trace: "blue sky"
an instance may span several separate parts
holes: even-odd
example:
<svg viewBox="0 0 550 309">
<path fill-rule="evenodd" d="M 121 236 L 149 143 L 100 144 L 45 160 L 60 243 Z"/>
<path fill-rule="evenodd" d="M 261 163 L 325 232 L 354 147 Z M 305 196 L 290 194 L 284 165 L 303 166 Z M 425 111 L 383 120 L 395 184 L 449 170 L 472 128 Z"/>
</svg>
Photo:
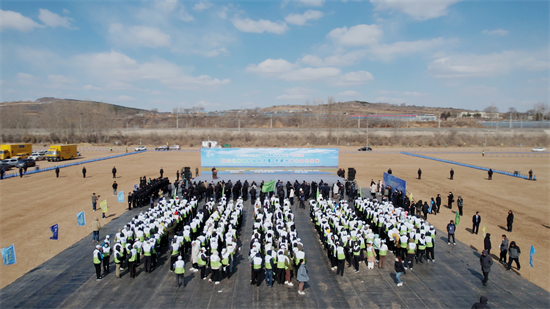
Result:
<svg viewBox="0 0 550 309">
<path fill-rule="evenodd" d="M 330 95 L 337 101 L 355 100 L 415 105 L 465 108 L 481 110 L 493 103 L 504 113 L 510 106 L 524 112 L 538 102 L 549 103 L 549 3 L 545 1 L 468 1 L 446 0 L 420 2 L 404 0 L 336 1 L 311 0 L 297 1 L 167 1 L 1 1 L 1 36 L 2 42 L 1 101 L 32 100 L 47 96 L 61 98 L 86 99 L 161 111 L 198 106 L 211 110 L 325 102 Z"/>
</svg>

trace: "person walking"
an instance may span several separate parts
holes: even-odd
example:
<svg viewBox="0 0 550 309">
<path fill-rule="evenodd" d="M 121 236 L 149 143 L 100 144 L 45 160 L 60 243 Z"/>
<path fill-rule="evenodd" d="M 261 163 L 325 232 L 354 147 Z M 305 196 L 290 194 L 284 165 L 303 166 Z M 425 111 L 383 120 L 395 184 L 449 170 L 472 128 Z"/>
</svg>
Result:
<svg viewBox="0 0 550 309">
<path fill-rule="evenodd" d="M 478 303 L 474 303 L 474 305 L 470 308 L 475 309 L 482 309 L 491 308 L 487 305 L 488 299 L 488 298 L 484 296 L 482 296 L 481 295 L 480 300 Z"/>
<path fill-rule="evenodd" d="M 400 275 L 406 274 L 406 272 L 404 266 L 400 257 L 396 257 L 394 267 L 396 275 L 397 286 L 402 286 L 403 284 L 403 283 L 400 277 L 402 276 Z"/>
<path fill-rule="evenodd" d="M 102 251 L 103 263 L 103 270 L 104 274 L 108 274 L 110 272 L 110 268 L 109 268 L 111 249 L 109 244 L 108 237 L 105 242 L 104 240 L 103 246 L 101 250 Z M 109 235 L 106 236 L 109 237 Z"/>
<path fill-rule="evenodd" d="M 161 167 L 159 172 L 160 174 L 160 178 L 163 178 L 163 175 L 164 171 L 162 167 Z"/>
<path fill-rule="evenodd" d="M 4 178 L 5 170 L 4 166 L 1 166 L 0 169 L 0 180 L 2 180 Z"/>
<path fill-rule="evenodd" d="M 86 173 L 87 171 L 85 167 L 84 168 L 83 166 L 82 171 L 83 178 L 86 178 Z"/>
<path fill-rule="evenodd" d="M 453 245 L 456 245 L 455 239 L 455 235 L 456 225 L 455 225 L 453 220 L 450 220 L 450 222 L 447 226 L 448 238 L 448 245 L 450 245 L 451 241 L 451 237 L 453 240 Z"/>
<path fill-rule="evenodd" d="M 514 215 L 512 210 L 509 210 L 507 218 L 507 230 L 508 232 L 512 232 L 513 223 L 514 219 Z"/>
<path fill-rule="evenodd" d="M 472 222 L 473 226 L 472 229 L 472 234 L 478 234 L 480 222 L 481 222 L 481 218 L 479 214 L 479 211 L 477 211 L 475 215 L 472 218 Z"/>
<path fill-rule="evenodd" d="M 528 173 L 529 177 L 529 180 L 532 180 L 533 178 L 533 172 L 531 168 Z"/>
<path fill-rule="evenodd" d="M 519 271 L 521 267 L 520 266 L 519 257 L 521 253 L 521 251 L 519 247 L 517 246 L 515 241 L 512 241 L 508 250 L 509 254 L 509 261 L 507 266 L 507 270 L 510 270 L 511 268 L 512 262 L 515 261 L 518 272 Z"/>
<path fill-rule="evenodd" d="M 21 179 L 23 175 L 23 165 L 21 165 L 18 170 L 19 171 L 19 175 Z"/>
<path fill-rule="evenodd" d="M 493 172 L 494 171 L 490 168 L 488 171 L 488 180 L 492 180 Z"/>
<path fill-rule="evenodd" d="M 437 194 L 436 199 L 436 213 L 439 213 L 440 211 L 440 207 L 442 202 L 441 197 L 441 195 L 439 194 Z"/>
<path fill-rule="evenodd" d="M 116 177 L 117 170 L 115 166 L 113 166 L 112 171 L 113 178 L 117 178 Z"/>
<path fill-rule="evenodd" d="M 94 242 L 98 243 L 99 241 L 99 230 L 101 229 L 101 225 L 99 222 L 97 217 L 95 217 L 91 224 L 93 234 L 93 238 L 92 242 Z"/>
<path fill-rule="evenodd" d="M 486 250 L 489 255 L 492 247 L 490 237 L 491 234 L 489 233 L 487 233 L 484 239 L 484 250 Z"/>
<path fill-rule="evenodd" d="M 59 178 L 59 175 L 60 171 L 58 166 L 55 166 L 55 170 L 56 178 Z"/>
<path fill-rule="evenodd" d="M 117 191 L 118 185 L 115 180 L 112 185 L 113 192 L 113 196 L 116 196 L 117 195 Z"/>
<path fill-rule="evenodd" d="M 173 264 L 174 272 L 176 275 L 176 283 L 178 284 L 175 286 L 179 288 L 182 284 L 184 287 L 186 286 L 184 274 L 185 272 L 185 264 L 183 260 L 181 255 L 180 255 L 175 263 Z M 182 283 L 180 285 L 180 279 Z"/>
<path fill-rule="evenodd" d="M 452 209 L 452 205 L 454 201 L 454 196 L 452 192 L 449 192 L 448 197 L 448 205 L 449 209 Z"/>
<path fill-rule="evenodd" d="M 297 269 L 296 279 L 299 283 L 298 288 L 298 293 L 301 295 L 305 295 L 304 288 L 305 282 L 309 281 L 308 271 L 306 267 L 305 260 L 301 259 L 298 265 L 298 271 Z"/>
<path fill-rule="evenodd" d="M 197 178 L 199 175 L 199 169 L 197 166 L 195 170 L 196 173 L 195 174 Z"/>
<path fill-rule="evenodd" d="M 505 265 L 506 265 L 507 254 L 509 246 L 509 241 L 506 236 L 507 235 L 502 235 L 502 241 L 500 246 L 499 244 L 500 252 L 499 262 Z"/>
<path fill-rule="evenodd" d="M 96 247 L 94 251 L 93 252 L 93 263 L 95 268 L 96 274 L 96 281 L 100 281 L 101 279 L 101 271 L 102 255 L 101 250 L 100 252 L 101 247 L 100 245 L 96 245 Z"/>
<path fill-rule="evenodd" d="M 459 211 L 459 215 L 462 216 L 463 216 L 463 200 L 461 196 L 459 194 L 457 201 L 457 206 Z"/>
<path fill-rule="evenodd" d="M 453 168 L 451 168 L 450 173 L 450 180 L 453 180 L 454 175 L 454 171 Z"/>
<path fill-rule="evenodd" d="M 176 175 L 176 182 L 180 181 L 179 180 L 180 174 L 179 170 L 177 170 Z"/>
<path fill-rule="evenodd" d="M 482 254 L 480 257 L 480 263 L 482 270 L 484 278 L 482 282 L 484 286 L 486 286 L 489 278 L 489 273 L 493 262 L 492 258 L 485 249 L 484 251 L 483 249 Z"/>
<path fill-rule="evenodd" d="M 417 174 L 418 172 L 418 179 L 421 180 L 422 171 L 419 167 Z"/>
</svg>

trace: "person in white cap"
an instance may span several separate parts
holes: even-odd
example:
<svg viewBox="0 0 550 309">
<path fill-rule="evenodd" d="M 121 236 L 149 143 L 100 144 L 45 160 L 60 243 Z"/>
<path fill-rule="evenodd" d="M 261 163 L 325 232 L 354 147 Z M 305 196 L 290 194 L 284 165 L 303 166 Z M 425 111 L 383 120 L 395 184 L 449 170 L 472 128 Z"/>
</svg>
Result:
<svg viewBox="0 0 550 309">
<path fill-rule="evenodd" d="M 93 252 L 93 262 L 95 267 L 96 273 L 96 281 L 100 281 L 101 279 L 101 267 L 102 255 L 101 250 L 100 252 L 101 247 L 100 245 L 96 245 L 96 247 L 94 251 Z"/>
<path fill-rule="evenodd" d="M 198 255 L 198 258 L 197 263 L 199 267 L 201 276 L 200 276 L 204 281 L 206 278 L 206 266 L 208 257 L 207 257 L 206 253 L 206 249 L 203 247 L 202 246 L 201 251 Z"/>
<path fill-rule="evenodd" d="M 184 287 L 186 286 L 184 274 L 185 272 L 185 264 L 182 258 L 182 256 L 178 256 L 178 258 L 176 262 L 175 262 L 173 266 L 174 268 L 174 272 L 176 275 L 177 283 L 176 287 L 180 288 L 179 287 L 181 286 L 180 282 L 180 278 Z"/>
</svg>

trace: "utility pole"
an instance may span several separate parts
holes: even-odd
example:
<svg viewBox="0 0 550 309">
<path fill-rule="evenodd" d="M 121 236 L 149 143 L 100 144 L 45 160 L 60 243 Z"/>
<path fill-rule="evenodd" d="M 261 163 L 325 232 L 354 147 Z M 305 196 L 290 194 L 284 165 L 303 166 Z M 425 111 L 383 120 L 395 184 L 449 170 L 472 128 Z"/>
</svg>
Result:
<svg viewBox="0 0 550 309">
<path fill-rule="evenodd" d="M 179 128 L 179 114 L 177 111 L 176 114 L 177 121 L 176 124 L 178 130 Z"/>
<path fill-rule="evenodd" d="M 273 122 L 273 115 L 271 115 L 270 128 L 272 128 Z"/>
<path fill-rule="evenodd" d="M 512 113 L 510 113 L 510 130 L 512 127 Z"/>
<path fill-rule="evenodd" d="M 240 132 L 240 119 L 238 119 L 238 132 Z"/>
<path fill-rule="evenodd" d="M 369 144 L 368 137 L 368 119 L 366 116 L 366 144 L 367 142 L 366 147 L 367 147 L 366 150 L 368 151 Z"/>
<path fill-rule="evenodd" d="M 360 114 L 358 117 L 358 130 L 360 127 Z"/>
<path fill-rule="evenodd" d="M 82 132 L 82 119 L 83 113 L 80 113 L 80 129 Z"/>
</svg>

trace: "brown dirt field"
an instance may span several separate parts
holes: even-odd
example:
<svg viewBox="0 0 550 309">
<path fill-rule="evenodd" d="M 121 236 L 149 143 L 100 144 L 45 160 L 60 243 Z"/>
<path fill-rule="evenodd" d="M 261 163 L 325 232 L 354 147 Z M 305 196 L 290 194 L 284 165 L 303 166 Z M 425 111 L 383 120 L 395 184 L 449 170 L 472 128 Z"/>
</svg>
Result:
<svg viewBox="0 0 550 309">
<path fill-rule="evenodd" d="M 550 289 L 548 276 L 550 265 L 544 262 L 550 259 L 549 183 L 550 167 L 548 158 L 532 157 L 481 157 L 481 154 L 422 154 L 455 161 L 510 171 L 518 170 L 525 174 L 532 167 L 539 181 L 532 182 L 508 176 L 495 174 L 492 181 L 486 181 L 486 172 L 396 153 L 371 153 L 357 152 L 357 147 L 341 147 L 340 164 L 341 168 L 356 167 L 358 183 L 366 190 L 372 178 L 376 181 L 382 177 L 382 173 L 391 167 L 395 175 L 408 181 L 408 191 L 412 192 L 415 199 L 428 200 L 439 192 L 443 197 L 443 205 L 449 191 L 464 198 L 464 215 L 457 232 L 457 239 L 478 249 L 483 248 L 483 236 L 471 234 L 464 229 L 471 228 L 471 218 L 475 211 L 481 211 L 482 223 L 492 235 L 493 252 L 497 253 L 501 234 L 507 234 L 510 239 L 516 241 L 522 250 L 520 261 L 524 268 L 518 273 L 546 290 Z M 117 203 L 111 189 L 112 179 L 111 168 L 116 165 L 118 188 L 126 193 L 138 182 L 140 176 L 157 177 L 160 166 L 173 181 L 177 169 L 189 165 L 193 171 L 200 164 L 200 152 L 149 152 L 86 164 L 88 178 L 82 179 L 81 165 L 61 169 L 60 178 L 56 179 L 53 171 L 0 181 L 0 248 L 15 244 L 17 264 L 2 267 L 0 279 L 0 289 L 91 233 L 90 224 L 94 217 L 101 218 L 101 212 L 92 212 L 90 196 L 94 192 L 107 199 L 109 209 L 108 218 L 99 221 L 104 225 L 125 211 L 127 203 Z M 429 221 L 443 231 L 449 220 L 454 219 L 454 213 L 443 206 L 439 216 L 430 216 Z M 507 233 L 498 226 L 506 226 L 506 216 L 509 209 L 515 212 L 514 233 Z M 83 160 L 107 156 L 118 153 L 81 151 Z M 59 241 L 50 240 L 49 226 L 59 223 Z M 76 221 L 76 213 L 86 211 L 87 227 L 78 227 Z M 529 248 L 532 243 L 537 250 L 534 262 L 535 268 L 529 267 Z M 455 169 L 455 181 L 448 180 L 450 167 Z M 378 151 L 402 151 L 413 149 L 389 148 Z M 418 167 L 423 171 L 422 180 L 416 180 Z M 40 162 L 41 168 L 54 164 Z"/>
</svg>

